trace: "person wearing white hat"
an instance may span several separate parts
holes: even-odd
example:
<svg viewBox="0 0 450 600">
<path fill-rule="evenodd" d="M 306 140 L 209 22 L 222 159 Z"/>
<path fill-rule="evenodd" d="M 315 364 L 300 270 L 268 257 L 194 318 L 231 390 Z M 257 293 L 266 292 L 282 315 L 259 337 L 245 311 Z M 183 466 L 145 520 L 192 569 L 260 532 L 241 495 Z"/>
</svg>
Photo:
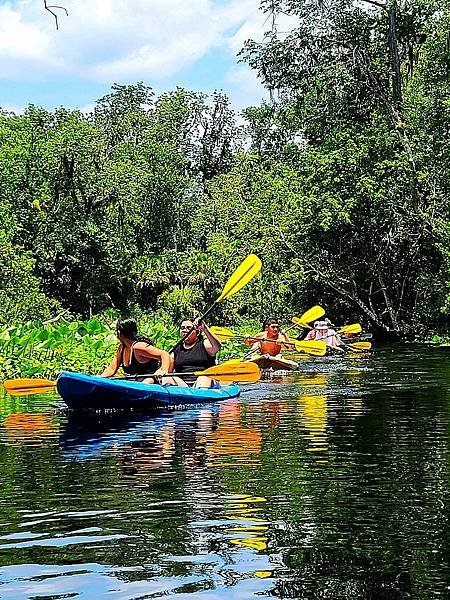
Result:
<svg viewBox="0 0 450 600">
<path fill-rule="evenodd" d="M 305 338 L 307 340 L 323 340 L 327 343 L 327 348 L 340 352 L 344 352 L 343 343 L 340 337 L 335 330 L 331 327 L 331 323 L 329 319 L 324 320 L 319 320 L 314 322 L 314 328 L 309 332 Z"/>
</svg>

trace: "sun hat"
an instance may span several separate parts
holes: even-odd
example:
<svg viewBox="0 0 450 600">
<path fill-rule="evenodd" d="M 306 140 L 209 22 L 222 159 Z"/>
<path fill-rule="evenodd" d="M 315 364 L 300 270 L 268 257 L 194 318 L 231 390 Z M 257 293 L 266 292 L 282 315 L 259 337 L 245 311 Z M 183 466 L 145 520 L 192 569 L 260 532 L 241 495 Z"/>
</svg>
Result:
<svg viewBox="0 0 450 600">
<path fill-rule="evenodd" d="M 314 324 L 314 329 L 319 329 L 317 330 L 325 329 L 329 329 L 329 326 L 327 322 L 325 321 L 316 321 Z"/>
</svg>

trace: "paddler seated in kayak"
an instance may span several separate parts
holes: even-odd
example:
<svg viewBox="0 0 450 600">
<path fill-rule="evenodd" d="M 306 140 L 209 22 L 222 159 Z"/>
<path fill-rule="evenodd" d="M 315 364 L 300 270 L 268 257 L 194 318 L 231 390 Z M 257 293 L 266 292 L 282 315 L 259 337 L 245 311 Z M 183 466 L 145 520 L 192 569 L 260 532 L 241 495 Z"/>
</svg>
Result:
<svg viewBox="0 0 450 600">
<path fill-rule="evenodd" d="M 289 360 L 282 356 L 281 349 L 289 350 L 293 350 L 294 346 L 288 342 L 288 338 L 281 330 L 278 319 L 270 317 L 263 322 L 262 331 L 252 336 L 248 335 L 244 336 L 244 342 L 257 355 L 244 360 L 257 363 L 263 369 L 271 368 L 275 370 L 295 370 L 298 366 L 297 362 Z"/>
<path fill-rule="evenodd" d="M 184 319 L 180 326 L 180 337 L 184 336 L 191 331 L 187 338 L 175 350 L 170 356 L 171 360 L 171 371 L 178 373 L 191 373 L 204 370 L 216 364 L 215 356 L 221 348 L 221 343 L 204 322 L 197 319 Z M 190 384 L 197 388 L 203 388 L 220 387 L 219 383 L 206 376 L 201 376 L 197 377 L 193 376 L 184 378 L 174 376 L 173 378 L 177 385 L 185 386 Z"/>
<path fill-rule="evenodd" d="M 131 376 L 142 375 L 142 378 L 136 378 L 136 380 L 146 383 L 152 383 L 159 382 L 161 377 L 166 375 L 170 369 L 170 356 L 168 352 L 154 346 L 150 340 L 142 336 L 138 336 L 138 328 L 135 319 L 125 319 L 117 322 L 116 329 L 116 334 L 121 344 L 116 349 L 115 356 L 100 376 L 107 377 L 113 377 L 121 367 L 125 374 Z M 164 384 L 173 383 L 172 378 L 164 377 Z M 144 376 L 152 373 L 155 376 L 145 377 Z"/>
<path fill-rule="evenodd" d="M 344 344 L 338 333 L 331 326 L 329 319 L 321 320 L 315 322 L 312 330 L 306 335 L 305 340 L 324 340 L 327 346 L 327 350 L 331 351 L 344 352 Z"/>
</svg>

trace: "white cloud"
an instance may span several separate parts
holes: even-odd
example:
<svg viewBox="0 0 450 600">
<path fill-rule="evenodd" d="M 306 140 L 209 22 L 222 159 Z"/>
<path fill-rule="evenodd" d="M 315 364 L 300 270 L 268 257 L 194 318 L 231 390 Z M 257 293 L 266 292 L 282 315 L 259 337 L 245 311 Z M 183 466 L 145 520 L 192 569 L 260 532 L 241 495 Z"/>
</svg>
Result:
<svg viewBox="0 0 450 600">
<path fill-rule="evenodd" d="M 17 104 L 17 105 L 9 103 L 2 103 L 0 106 L 0 111 L 5 111 L 9 113 L 13 113 L 16 115 L 20 115 L 24 113 L 26 107 Z"/>
<path fill-rule="evenodd" d="M 233 35 L 227 41 L 228 45 L 234 53 L 238 53 L 248 39 L 252 39 L 258 42 L 262 42 L 265 33 L 271 30 L 272 24 L 271 16 L 260 11 L 251 10 L 245 19 Z M 276 18 L 276 28 L 278 32 L 288 32 L 298 24 L 298 18 L 282 14 Z"/>
<path fill-rule="evenodd" d="M 64 88 L 64 81 L 70 81 L 74 104 L 85 105 L 87 111 L 94 99 L 90 94 L 91 89 L 107 91 L 112 82 L 126 83 L 141 80 L 160 90 L 178 79 L 193 90 L 200 88 L 208 94 L 221 81 L 236 111 L 251 104 L 259 104 L 262 98 L 267 99 L 267 93 L 257 79 L 256 74 L 245 65 L 236 61 L 235 56 L 249 37 L 260 41 L 272 22 L 259 9 L 260 0 L 60 0 L 50 3 L 64 6 L 69 14 L 55 8 L 60 30 L 56 30 L 54 17 L 44 9 L 42 0 L 0 0 L 0 79 L 19 83 L 23 93 L 9 96 L 8 101 L 23 105 L 30 101 L 58 105 L 61 101 L 57 91 Z M 205 80 L 205 65 L 214 70 L 214 56 L 219 56 L 219 65 L 210 82 Z M 278 29 L 289 29 L 294 23 L 281 16 Z M 195 79 L 195 62 L 206 57 L 200 70 L 199 83 Z M 63 104 L 72 104 L 66 93 Z M 235 67 L 225 73 L 230 63 L 235 63 Z"/>
<path fill-rule="evenodd" d="M 265 17 L 258 10 L 259 0 L 135 0 L 61 0 L 57 3 L 67 8 L 69 15 L 58 9 L 53 9 L 58 15 L 60 31 L 56 31 L 53 16 L 43 8 L 42 3 L 35 0 L 22 0 L 0 5 L 0 77 L 21 80 L 25 78 L 36 80 L 69 74 L 99 82 L 108 82 L 119 79 L 132 80 L 138 78 L 157 81 L 162 80 L 189 66 L 213 48 L 221 46 L 234 53 L 240 48 L 241 41 L 252 35 L 260 35 Z"/>
<path fill-rule="evenodd" d="M 235 110 L 239 111 L 248 106 L 253 105 L 259 105 L 263 99 L 269 101 L 269 96 L 267 91 L 262 85 L 258 79 L 255 72 L 246 65 L 239 65 L 229 71 L 225 77 L 225 81 L 227 85 L 227 93 Z"/>
<path fill-rule="evenodd" d="M 86 115 L 87 115 L 94 112 L 96 105 L 96 103 L 95 102 L 91 102 L 77 108 L 82 113 Z"/>
<path fill-rule="evenodd" d="M 26 64 L 30 72 L 43 65 L 57 67 L 61 61 L 50 51 L 51 44 L 49 38 L 42 32 L 37 24 L 25 22 L 20 11 L 9 5 L 2 5 L 0 9 L 0 77 L 13 77 L 21 74 L 21 69 Z"/>
</svg>

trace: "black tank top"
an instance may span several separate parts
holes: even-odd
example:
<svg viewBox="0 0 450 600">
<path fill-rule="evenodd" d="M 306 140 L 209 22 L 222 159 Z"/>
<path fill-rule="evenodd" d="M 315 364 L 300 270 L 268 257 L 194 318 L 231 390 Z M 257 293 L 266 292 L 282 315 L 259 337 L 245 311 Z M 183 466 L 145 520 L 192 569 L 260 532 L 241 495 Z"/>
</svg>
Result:
<svg viewBox="0 0 450 600">
<path fill-rule="evenodd" d="M 124 372 L 128 375 L 137 375 L 150 374 L 155 372 L 160 366 L 160 362 L 156 359 L 150 359 L 147 361 L 142 363 L 138 361 L 134 354 L 133 348 L 134 344 L 131 348 L 131 355 L 130 364 L 126 366 L 123 360 L 124 350 L 124 346 L 122 346 L 121 355 L 121 365 Z M 152 343 L 148 340 L 140 339 L 136 341 L 143 341 L 149 345 Z"/>
<path fill-rule="evenodd" d="M 191 372 L 205 369 L 216 364 L 215 358 L 208 353 L 203 343 L 203 339 L 199 339 L 191 348 L 186 349 L 183 344 L 174 351 L 174 372 L 183 373 Z"/>
</svg>

